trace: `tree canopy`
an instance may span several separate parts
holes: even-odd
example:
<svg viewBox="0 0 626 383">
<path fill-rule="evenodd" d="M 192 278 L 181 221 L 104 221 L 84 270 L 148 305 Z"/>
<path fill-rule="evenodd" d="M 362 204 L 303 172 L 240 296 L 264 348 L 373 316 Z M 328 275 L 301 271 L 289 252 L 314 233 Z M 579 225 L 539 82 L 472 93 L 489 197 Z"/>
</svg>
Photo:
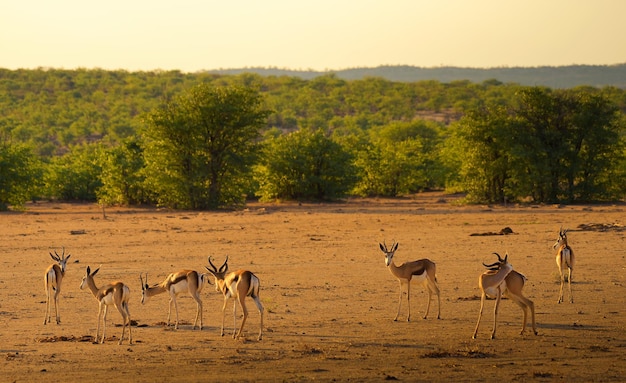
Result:
<svg viewBox="0 0 626 383">
<path fill-rule="evenodd" d="M 466 193 L 468 202 L 524 201 L 545 202 L 569 202 L 623 199 L 626 192 L 625 125 L 626 92 L 617 87 L 557 89 L 524 86 L 492 80 L 476 83 L 464 80 L 442 83 L 437 81 L 395 82 L 373 77 L 350 81 L 329 73 L 309 80 L 285 76 L 261 76 L 256 74 L 222 75 L 203 73 L 36 69 L 11 71 L 0 69 L 0 135 L 3 139 L 0 155 L 0 205 L 17 207 L 34 198 L 97 201 L 104 204 L 150 204 L 193 209 L 211 209 L 244 204 L 246 198 L 279 199 L 334 199 L 346 196 L 399 196 L 424 190 L 437 189 Z"/>
</svg>

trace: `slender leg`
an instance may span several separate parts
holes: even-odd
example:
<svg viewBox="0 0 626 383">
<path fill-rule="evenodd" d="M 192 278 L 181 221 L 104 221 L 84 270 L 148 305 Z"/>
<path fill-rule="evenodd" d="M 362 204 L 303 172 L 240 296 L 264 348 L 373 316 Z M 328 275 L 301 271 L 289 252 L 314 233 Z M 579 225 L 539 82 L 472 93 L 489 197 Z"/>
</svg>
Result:
<svg viewBox="0 0 626 383">
<path fill-rule="evenodd" d="M 103 303 L 104 308 L 103 313 L 103 319 L 102 324 L 103 322 L 103 327 L 101 343 L 102 345 L 105 341 L 106 322 L 106 321 L 108 309 L 108 306 L 104 304 Z"/>
<path fill-rule="evenodd" d="M 240 337 L 242 334 L 243 329 L 248 316 L 248 312 L 247 308 L 245 304 L 245 295 L 240 295 L 238 296 L 239 304 L 242 309 L 243 315 L 243 319 L 236 337 L 236 339 Z M 236 307 L 236 302 L 235 305 Z"/>
<path fill-rule="evenodd" d="M 259 311 L 260 315 L 260 328 L 258 340 L 262 340 L 263 324 L 264 307 L 263 306 L 258 296 L 254 296 L 252 297 Z"/>
<path fill-rule="evenodd" d="M 486 294 L 483 292 L 481 296 L 481 301 L 478 319 L 477 322 L 474 333 L 472 337 L 474 339 L 476 339 L 476 337 L 481 319 L 483 311 L 485 299 L 486 299 Z"/>
<path fill-rule="evenodd" d="M 178 307 L 176 297 L 174 294 L 172 298 L 174 302 L 175 311 L 176 315 L 175 329 L 178 329 L 179 319 L 178 311 Z"/>
<path fill-rule="evenodd" d="M 170 296 L 169 305 L 167 321 L 167 325 L 169 328 L 170 323 L 171 313 L 172 303 L 172 299 Z"/>
<path fill-rule="evenodd" d="M 438 301 L 438 312 L 437 319 L 441 319 L 440 312 L 441 307 L 440 298 L 440 291 L 438 287 L 437 286 L 436 293 Z"/>
<path fill-rule="evenodd" d="M 222 323 L 221 332 L 221 336 L 224 336 L 224 328 L 225 314 L 225 310 L 227 305 L 228 299 L 229 298 L 225 297 L 222 311 L 223 313 Z"/>
<path fill-rule="evenodd" d="M 236 324 L 236 304 L 237 306 L 236 298 L 233 303 L 233 338 L 235 338 L 237 337 Z"/>
<path fill-rule="evenodd" d="M 560 274 L 560 289 L 558 303 L 561 303 L 563 300 L 563 292 L 564 282 L 564 274 L 562 270 L 562 269 L 559 270 Z"/>
<path fill-rule="evenodd" d="M 59 324 L 60 324 L 59 304 L 59 298 L 60 290 L 58 286 L 56 290 L 55 289 L 54 299 L 55 309 L 56 319 L 56 323 Z M 571 288 L 570 290 L 570 297 L 571 295 Z"/>
<path fill-rule="evenodd" d="M 570 268 L 568 268 L 569 273 L 568 278 L 568 284 L 570 300 L 570 303 L 572 303 L 574 302 L 573 299 L 571 287 L 572 277 L 572 269 Z"/>
<path fill-rule="evenodd" d="M 98 339 L 100 331 L 100 322 L 102 314 L 103 307 L 103 303 L 100 303 L 99 306 L 98 314 L 97 321 L 98 319 L 97 325 L 97 329 L 96 333 L 95 342 L 98 343 Z"/>
<path fill-rule="evenodd" d="M 428 315 L 430 307 L 432 296 L 432 292 L 430 288 L 430 287 L 427 286 L 428 295 L 428 299 L 427 306 L 425 313 L 423 317 L 423 319 L 426 319 Z"/>
<path fill-rule="evenodd" d="M 202 315 L 203 308 L 202 307 L 202 302 L 198 294 L 192 296 L 195 301 L 196 301 L 197 305 L 197 312 L 194 323 L 193 328 L 194 329 L 196 328 L 196 324 L 198 321 L 198 317 L 200 320 L 200 325 L 199 329 L 202 330 L 203 326 Z"/>
<path fill-rule="evenodd" d="M 410 320 L 411 314 L 410 295 L 410 280 L 406 283 L 407 287 L 407 309 L 408 307 L 407 322 L 411 321 Z"/>
<path fill-rule="evenodd" d="M 432 281 L 429 279 L 427 283 L 427 285 L 429 289 L 429 307 L 430 305 L 430 301 L 432 294 L 433 293 L 437 295 L 438 303 L 438 312 L 437 319 L 441 319 L 440 316 L 440 291 L 436 283 L 437 282 Z M 428 313 L 428 308 L 427 310 L 427 315 Z"/>
<path fill-rule="evenodd" d="M 495 339 L 496 331 L 497 320 L 497 316 L 499 305 L 501 298 L 501 289 L 499 285 L 497 289 L 497 294 L 496 301 L 494 309 L 494 321 L 493 328 L 491 336 L 491 339 Z"/>
<path fill-rule="evenodd" d="M 120 345 L 122 344 L 124 337 L 126 327 L 127 319 L 127 315 L 125 311 L 124 304 L 123 302 L 120 307 L 116 305 L 116 306 L 122 317 L 123 323 L 121 335 L 120 339 L 118 343 Z"/>
<path fill-rule="evenodd" d="M 46 322 L 50 322 L 50 304 L 51 294 L 50 289 L 47 288 L 47 285 L 46 287 L 46 309 L 44 319 L 44 325 L 48 323 Z"/>
<path fill-rule="evenodd" d="M 395 319 L 394 317 L 394 321 L 397 321 L 398 318 L 400 313 L 402 299 L 403 291 L 403 283 L 400 279 L 400 291 L 398 303 L 398 309 Z"/>
</svg>

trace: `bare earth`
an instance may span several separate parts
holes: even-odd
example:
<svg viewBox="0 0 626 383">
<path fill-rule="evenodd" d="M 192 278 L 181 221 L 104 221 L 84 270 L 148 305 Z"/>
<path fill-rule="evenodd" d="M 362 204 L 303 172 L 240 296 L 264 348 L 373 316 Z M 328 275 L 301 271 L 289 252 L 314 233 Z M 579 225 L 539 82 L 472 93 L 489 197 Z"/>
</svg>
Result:
<svg viewBox="0 0 626 383">
<path fill-rule="evenodd" d="M 135 382 L 214 381 L 456 381 L 625 381 L 626 373 L 625 205 L 561 206 L 459 206 L 454 197 L 429 192 L 408 199 L 350 201 L 334 204 L 250 204 L 246 210 L 235 212 L 188 212 L 133 208 L 108 208 L 105 218 L 97 205 L 40 203 L 28 205 L 26 211 L 0 213 L 0 381 L 131 381 Z M 231 270 L 243 268 L 254 271 L 261 281 L 261 299 L 266 309 L 264 339 L 258 342 L 259 316 L 251 299 L 247 300 L 250 313 L 242 340 L 232 340 L 232 300 L 226 310 L 227 336 L 220 337 L 222 298 L 212 285 L 203 286 L 204 330 L 191 330 L 197 308 L 188 295 L 179 296 L 181 328 L 166 327 L 168 296 L 159 294 L 142 306 L 139 274 L 147 272 L 151 284 L 180 269 L 204 270 L 209 254 L 219 263 L 229 254 Z M 514 268 L 529 277 L 524 292 L 536 304 L 537 336 L 529 329 L 520 336 L 522 312 L 510 299 L 501 302 L 497 338 L 490 341 L 494 300 L 488 300 L 476 341 L 471 339 L 480 306 L 477 278 L 485 270 L 481 263 L 495 261 L 492 252 L 507 253 Z M 435 261 L 441 293 L 442 319 L 437 321 L 435 300 L 428 319 L 422 320 L 428 297 L 419 284 L 412 283 L 412 321 L 406 322 L 406 299 L 399 320 L 394 322 L 400 285 L 387 269 L 377 243 L 399 241 L 396 263 L 425 258 Z M 78 289 L 87 266 L 102 267 L 95 280 L 98 286 L 118 279 L 130 285 L 134 345 L 118 345 L 121 317 L 116 309 L 109 310 L 106 344 L 93 344 L 98 304 L 89 291 Z M 61 293 L 61 324 L 43 324 L 45 305 L 43 274 L 51 260 L 48 253 L 64 246 L 71 255 Z M 573 285 L 574 303 L 557 303 L 559 285 L 553 245 L 560 225 L 570 229 L 568 237 L 577 259 Z M 509 226 L 515 234 L 476 236 L 470 234 L 497 232 Z"/>
</svg>

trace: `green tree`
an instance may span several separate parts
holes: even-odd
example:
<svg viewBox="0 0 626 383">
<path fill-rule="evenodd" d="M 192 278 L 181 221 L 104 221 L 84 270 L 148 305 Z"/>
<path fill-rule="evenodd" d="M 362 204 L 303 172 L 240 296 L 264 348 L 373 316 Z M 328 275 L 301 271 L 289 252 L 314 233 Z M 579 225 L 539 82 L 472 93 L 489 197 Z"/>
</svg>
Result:
<svg viewBox="0 0 626 383">
<path fill-rule="evenodd" d="M 37 191 L 40 186 L 41 174 L 42 169 L 39 161 L 33 153 L 30 147 L 23 144 L 11 144 L 8 142 L 4 141 L 0 143 L 0 211 L 7 210 L 10 204 L 15 208 L 21 208 L 25 202 L 36 196 Z"/>
<path fill-rule="evenodd" d="M 499 202 L 505 199 L 523 199 L 528 197 L 537 202 L 562 202 L 585 201 L 621 197 L 610 191 L 621 190 L 614 184 L 619 183 L 619 164 L 623 156 L 624 142 L 619 133 L 624 131 L 623 120 L 616 106 L 600 94 L 589 90 L 552 91 L 546 88 L 535 87 L 522 89 L 515 103 L 509 106 L 493 105 L 469 112 L 458 124 L 457 137 L 461 137 L 464 144 L 460 145 L 462 161 L 460 173 L 470 200 L 481 202 Z"/>
<path fill-rule="evenodd" d="M 514 135 L 520 164 L 526 165 L 517 172 L 529 175 L 527 185 L 532 185 L 531 195 L 535 200 L 546 202 L 585 201 L 608 198 L 607 190 L 611 189 L 610 183 L 618 181 L 608 177 L 615 169 L 623 153 L 624 141 L 620 134 L 624 129 L 617 106 L 593 90 L 587 89 L 552 91 L 546 88 L 528 88 L 520 92 L 520 104 L 516 111 L 517 129 Z"/>
<path fill-rule="evenodd" d="M 100 176 L 102 185 L 97 191 L 98 200 L 102 205 L 115 204 L 130 205 L 150 202 L 150 195 L 144 188 L 144 182 L 143 171 L 144 166 L 143 149 L 140 142 L 135 138 L 127 138 L 118 146 L 102 151 L 102 156 L 101 160 L 102 172 Z"/>
<path fill-rule="evenodd" d="M 437 157 L 438 133 L 435 124 L 431 124 L 424 121 L 415 121 L 410 123 L 398 122 L 389 124 L 369 131 L 370 135 L 368 143 L 358 151 L 356 162 L 360 176 L 354 190 L 355 194 L 367 196 L 396 196 L 420 191 L 438 184 L 435 180 L 437 171 L 441 166 Z"/>
<path fill-rule="evenodd" d="M 352 166 L 350 154 L 325 134 L 322 129 L 313 130 L 307 129 L 303 129 L 284 135 L 270 134 L 264 142 L 259 164 L 255 168 L 255 178 L 259 185 L 258 196 L 263 200 L 283 199 L 302 200 L 333 200 L 344 196 L 350 189 L 354 182 L 354 170 Z"/>
<path fill-rule="evenodd" d="M 467 199 L 471 202 L 497 202 L 512 198 L 509 188 L 511 182 L 511 158 L 512 150 L 510 137 L 513 126 L 506 108 L 498 106 L 490 106 L 471 111 L 456 125 L 456 136 L 451 141 L 460 139 L 461 144 L 456 147 L 457 155 L 462 159 L 459 174 L 463 188 L 467 193 Z"/>
<path fill-rule="evenodd" d="M 69 152 L 60 157 L 55 157 L 48 165 L 44 174 L 44 192 L 46 196 L 66 201 L 96 201 L 97 197 L 97 191 L 102 185 L 100 177 L 102 170 L 101 166 L 102 146 L 97 144 L 89 144 L 73 146 Z"/>
<path fill-rule="evenodd" d="M 239 204 L 244 202 L 248 179 L 244 176 L 252 163 L 255 140 L 259 137 L 260 129 L 265 126 L 270 111 L 263 109 L 261 95 L 251 88 L 234 86 L 218 87 L 201 83 L 149 114 L 146 119 L 145 174 L 147 188 L 153 191 L 159 204 L 171 207 L 193 209 L 212 209 Z"/>
</svg>

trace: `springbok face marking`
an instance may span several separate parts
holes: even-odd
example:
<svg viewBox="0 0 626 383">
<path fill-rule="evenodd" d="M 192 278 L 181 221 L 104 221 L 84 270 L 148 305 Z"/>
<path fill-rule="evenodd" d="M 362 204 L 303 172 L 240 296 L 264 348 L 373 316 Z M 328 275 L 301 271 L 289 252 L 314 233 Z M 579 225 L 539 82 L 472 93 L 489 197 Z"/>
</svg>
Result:
<svg viewBox="0 0 626 383">
<path fill-rule="evenodd" d="M 379 243 L 380 248 L 383 252 L 385 255 L 385 266 L 389 266 L 391 263 L 393 259 L 396 250 L 397 250 L 399 243 L 395 243 L 391 245 L 391 250 L 388 250 L 386 244 L 381 244 Z"/>
</svg>

